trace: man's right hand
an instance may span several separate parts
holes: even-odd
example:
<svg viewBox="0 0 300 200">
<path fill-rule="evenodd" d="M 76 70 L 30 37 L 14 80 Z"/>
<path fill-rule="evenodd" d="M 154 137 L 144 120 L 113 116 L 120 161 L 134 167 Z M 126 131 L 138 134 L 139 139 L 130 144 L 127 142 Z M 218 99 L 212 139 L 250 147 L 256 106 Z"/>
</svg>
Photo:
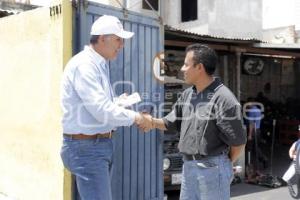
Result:
<svg viewBox="0 0 300 200">
<path fill-rule="evenodd" d="M 136 116 L 135 120 L 135 124 L 137 125 L 139 129 L 145 132 L 147 132 L 151 130 L 153 128 L 152 117 L 150 114 L 146 113 L 138 113 Z"/>
</svg>

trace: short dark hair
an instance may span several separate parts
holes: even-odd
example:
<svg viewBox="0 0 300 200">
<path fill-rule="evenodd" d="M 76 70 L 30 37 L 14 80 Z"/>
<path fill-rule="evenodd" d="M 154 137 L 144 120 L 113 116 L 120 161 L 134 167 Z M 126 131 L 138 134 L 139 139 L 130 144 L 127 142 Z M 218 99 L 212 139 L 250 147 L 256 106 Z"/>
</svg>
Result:
<svg viewBox="0 0 300 200">
<path fill-rule="evenodd" d="M 91 35 L 90 40 L 90 44 L 96 44 L 98 40 L 99 35 Z"/>
<path fill-rule="evenodd" d="M 192 51 L 194 52 L 193 59 L 195 65 L 201 63 L 202 63 L 204 67 L 206 72 L 208 75 L 212 75 L 215 71 L 218 57 L 217 56 L 216 52 L 212 49 L 205 45 L 196 43 L 196 44 L 189 45 L 186 49 L 186 53 Z"/>
</svg>

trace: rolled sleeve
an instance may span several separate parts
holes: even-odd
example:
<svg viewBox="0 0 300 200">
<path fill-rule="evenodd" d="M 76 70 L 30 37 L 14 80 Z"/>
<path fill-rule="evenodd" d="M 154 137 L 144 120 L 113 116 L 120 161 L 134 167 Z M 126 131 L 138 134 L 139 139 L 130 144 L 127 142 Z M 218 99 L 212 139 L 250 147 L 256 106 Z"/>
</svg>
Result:
<svg viewBox="0 0 300 200">
<path fill-rule="evenodd" d="M 178 128 L 178 123 L 180 122 L 178 122 L 175 110 L 171 111 L 168 115 L 161 119 L 163 120 L 165 125 L 167 129 L 168 130 L 179 131 Z"/>
<path fill-rule="evenodd" d="M 99 76 L 99 72 L 95 66 L 90 64 L 88 65 L 81 65 L 77 67 L 74 76 L 74 88 L 78 95 L 81 99 L 83 105 L 87 110 L 96 120 L 102 124 L 112 125 L 116 127 L 119 126 L 129 126 L 133 124 L 137 113 L 131 110 L 126 109 L 119 106 L 113 103 L 106 93 L 103 87 L 101 80 L 101 76 Z"/>
<path fill-rule="evenodd" d="M 246 143 L 246 130 L 242 122 L 242 117 L 240 107 L 239 105 L 236 105 L 232 107 L 224 110 L 217 115 L 217 127 L 218 127 L 220 131 L 219 135 L 220 137 L 227 145 L 232 146 L 236 146 L 241 145 Z"/>
<path fill-rule="evenodd" d="M 182 98 L 181 96 L 173 106 L 173 108 L 171 112 L 163 118 L 162 119 L 164 122 L 167 129 L 167 130 L 176 131 L 180 131 L 182 115 Z"/>
</svg>

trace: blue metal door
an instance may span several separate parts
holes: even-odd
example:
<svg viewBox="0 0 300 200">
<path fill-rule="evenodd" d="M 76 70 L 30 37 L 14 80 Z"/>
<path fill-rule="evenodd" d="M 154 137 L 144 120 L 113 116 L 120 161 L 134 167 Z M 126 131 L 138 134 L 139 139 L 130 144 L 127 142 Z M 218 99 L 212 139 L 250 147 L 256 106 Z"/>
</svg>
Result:
<svg viewBox="0 0 300 200">
<path fill-rule="evenodd" d="M 158 110 L 160 104 L 163 99 L 163 87 L 157 83 L 153 76 L 152 67 L 152 62 L 155 55 L 161 51 L 163 47 L 160 35 L 160 25 L 158 20 L 135 13 L 128 12 L 107 6 L 86 1 L 80 1 L 79 10 L 76 18 L 77 23 L 74 30 L 76 40 L 75 49 L 76 53 L 89 43 L 90 29 L 93 22 L 100 16 L 105 14 L 117 16 L 123 23 L 124 28 L 135 33 L 134 37 L 129 40 L 125 40 L 124 48 L 116 60 L 110 63 L 110 68 L 111 80 L 114 86 L 116 94 L 139 92 L 143 99 L 143 103 L 136 105 L 135 109 L 140 110 L 144 108 L 154 108 L 152 114 L 161 116 L 161 114 Z M 145 134 L 141 132 L 134 126 L 130 127 L 118 128 L 117 133 L 114 139 L 115 146 L 114 161 L 112 180 L 112 191 L 114 200 L 154 200 L 163 199 L 163 177 L 162 162 L 163 158 L 162 147 L 163 141 L 161 133 L 155 130 Z M 144 106 L 145 103 L 149 105 Z"/>
</svg>

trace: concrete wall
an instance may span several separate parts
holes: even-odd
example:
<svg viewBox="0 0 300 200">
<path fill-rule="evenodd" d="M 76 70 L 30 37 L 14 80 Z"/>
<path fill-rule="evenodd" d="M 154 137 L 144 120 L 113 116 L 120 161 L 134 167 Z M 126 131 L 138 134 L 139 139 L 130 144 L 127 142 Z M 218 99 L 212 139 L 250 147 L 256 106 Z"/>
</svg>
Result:
<svg viewBox="0 0 300 200">
<path fill-rule="evenodd" d="M 122 8 L 122 6 L 127 8 L 128 10 L 140 13 L 142 13 L 145 15 L 158 18 L 157 17 L 159 13 L 156 11 L 149 10 L 147 9 L 143 9 L 142 6 L 142 0 L 90 0 L 88 1 L 100 3 L 105 5 L 109 5 L 118 8 Z"/>
<path fill-rule="evenodd" d="M 144 15 L 145 15 L 156 18 L 160 15 L 159 10 L 161 8 L 158 8 L 158 11 L 149 10 L 147 9 L 143 9 L 142 5 L 143 3 L 143 1 L 141 0 L 126 0 L 127 8 L 128 10 L 141 13 Z M 159 4 L 158 7 L 160 7 Z M 159 1 L 161 0 L 157 0 Z M 166 0 L 162 0 L 164 1 Z"/>
<path fill-rule="evenodd" d="M 295 43 L 295 42 L 299 43 L 300 33 L 300 1 L 296 0 L 282 0 L 278 1 L 268 0 L 263 0 L 263 40 L 272 43 Z"/>
<path fill-rule="evenodd" d="M 220 1 L 216 0 L 198 0 L 198 18 L 197 20 L 181 23 L 181 0 L 163 0 L 162 17 L 164 23 L 173 27 L 201 34 L 206 34 L 223 37 L 238 38 L 253 38 L 262 39 L 262 0 L 224 0 Z M 154 17 L 156 17 L 161 13 L 148 10 L 142 9 L 142 0 L 126 0 L 127 7 L 129 10 L 145 14 Z M 110 0 L 92 0 L 100 2 L 104 1 L 111 5 Z"/>
<path fill-rule="evenodd" d="M 220 1 L 214 0 L 198 0 L 198 20 L 187 22 L 181 23 L 181 0 L 166 0 L 165 3 L 165 16 L 164 14 L 165 23 L 177 28 L 184 29 L 186 30 L 203 34 L 208 34 L 218 36 L 235 38 L 256 38 L 261 39 L 262 37 L 261 33 L 262 29 L 262 4 L 261 0 L 246 0 L 242 1 L 236 0 L 224 0 Z"/>
<path fill-rule="evenodd" d="M 298 33 L 300 30 L 300 1 L 295 1 L 295 8 L 294 6 L 295 12 L 295 29 Z M 300 37 L 300 33 L 298 36 Z"/>
<path fill-rule="evenodd" d="M 124 4 L 124 0 L 117 0 L 119 1 L 113 0 L 90 0 L 88 1 L 100 3 L 106 5 L 115 6 L 113 7 L 121 8 L 121 5 L 120 4 L 124 5 L 122 4 Z"/>
<path fill-rule="evenodd" d="M 269 29 L 265 29 L 263 32 L 263 41 L 266 41 L 275 44 L 281 44 L 285 43 L 290 44 L 295 43 L 297 36 L 296 38 L 295 26 L 288 26 L 286 27 L 275 28 Z"/>
<path fill-rule="evenodd" d="M 62 136 L 60 122 L 61 114 L 59 100 L 60 81 L 64 65 L 71 55 L 72 46 L 71 23 L 72 18 L 71 14 L 72 10 L 69 0 L 64 0 L 63 3 L 58 2 L 53 5 L 62 5 L 62 13 L 51 17 L 48 7 L 41 8 L 0 19 L 0 89 L 1 93 L 0 108 L 0 125 L 1 129 L 0 152 L 0 169 L 1 173 L 0 184 L 0 194 L 12 199 L 33 200 L 59 200 L 64 198 L 64 169 L 59 156 Z M 71 197 L 68 192 L 64 199 Z M 69 182 L 65 188 L 69 188 Z"/>
<path fill-rule="evenodd" d="M 299 0 L 263 0 L 263 29 L 270 29 L 295 25 L 295 20 L 296 2 Z"/>
</svg>

